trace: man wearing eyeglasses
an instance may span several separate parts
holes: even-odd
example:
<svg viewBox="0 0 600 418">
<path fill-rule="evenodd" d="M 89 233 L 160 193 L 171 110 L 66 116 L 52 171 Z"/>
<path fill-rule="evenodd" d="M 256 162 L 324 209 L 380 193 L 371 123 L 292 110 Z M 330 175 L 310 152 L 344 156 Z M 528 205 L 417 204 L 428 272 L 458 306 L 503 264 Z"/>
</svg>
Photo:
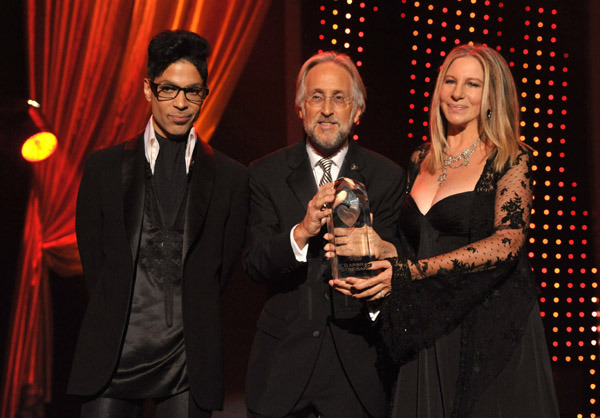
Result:
<svg viewBox="0 0 600 418">
<path fill-rule="evenodd" d="M 148 47 L 148 77 L 144 79 L 144 94 L 153 112 L 143 133 L 128 142 L 91 154 L 87 161 L 78 194 L 76 228 L 80 254 L 90 298 L 79 337 L 69 384 L 69 393 L 86 397 L 82 407 L 81 417 L 137 417 L 146 398 L 154 401 L 157 417 L 210 417 L 213 410 L 222 409 L 224 395 L 219 296 L 229 277 L 243 242 L 248 203 L 248 176 L 245 168 L 217 151 L 198 138 L 193 125 L 208 94 L 206 59 L 210 52 L 207 40 L 188 31 L 164 31 L 153 38 Z"/>
<path fill-rule="evenodd" d="M 268 299 L 259 318 L 249 362 L 246 390 L 248 416 L 253 418 L 298 417 L 344 418 L 381 417 L 386 416 L 386 398 L 383 384 L 377 370 L 375 346 L 378 339 L 371 319 L 377 315 L 377 306 L 365 306 L 329 288 L 330 262 L 324 256 L 324 226 L 331 211 L 327 205 L 334 200 L 333 179 L 346 176 L 366 185 L 374 220 L 374 228 L 382 236 L 392 239 L 397 227 L 398 211 L 405 180 L 404 171 L 391 161 L 359 146 L 349 138 L 353 126 L 365 111 L 366 90 L 357 69 L 348 56 L 325 51 L 312 57 L 302 67 L 298 76 L 296 92 L 296 107 L 306 133 L 306 140 L 256 161 L 250 167 L 250 241 L 244 255 L 244 267 L 254 280 L 268 286 Z"/>
</svg>

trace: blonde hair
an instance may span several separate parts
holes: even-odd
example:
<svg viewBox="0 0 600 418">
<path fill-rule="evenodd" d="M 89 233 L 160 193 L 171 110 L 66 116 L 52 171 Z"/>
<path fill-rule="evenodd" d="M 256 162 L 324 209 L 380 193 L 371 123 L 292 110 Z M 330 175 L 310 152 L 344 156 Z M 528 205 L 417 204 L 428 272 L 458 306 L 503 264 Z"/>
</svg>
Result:
<svg viewBox="0 0 600 418">
<path fill-rule="evenodd" d="M 485 144 L 493 149 L 494 155 L 494 169 L 500 172 L 507 162 L 513 163 L 521 149 L 529 148 L 519 140 L 519 105 L 515 83 L 508 65 L 503 57 L 495 50 L 483 45 L 462 45 L 453 49 L 446 57 L 439 72 L 432 98 L 430 116 L 430 126 L 431 146 L 426 167 L 432 173 L 443 166 L 444 151 L 448 147 L 447 136 L 447 122 L 440 108 L 440 92 L 450 65 L 458 58 L 467 57 L 476 58 L 482 67 L 484 75 L 482 100 L 478 124 L 480 137 Z"/>
</svg>

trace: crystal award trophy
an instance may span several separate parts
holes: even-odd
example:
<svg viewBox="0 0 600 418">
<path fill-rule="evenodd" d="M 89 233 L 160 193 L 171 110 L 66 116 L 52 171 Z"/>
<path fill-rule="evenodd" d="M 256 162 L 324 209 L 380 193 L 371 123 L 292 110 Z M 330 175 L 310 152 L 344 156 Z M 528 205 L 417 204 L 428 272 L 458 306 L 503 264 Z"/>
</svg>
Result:
<svg viewBox="0 0 600 418">
<path fill-rule="evenodd" d="M 363 184 L 350 178 L 340 178 L 334 182 L 335 199 L 331 206 L 332 212 L 328 222 L 328 232 L 338 237 L 343 237 L 345 243 L 336 247 L 336 255 L 331 259 L 332 279 L 342 279 L 346 277 L 371 277 L 376 275 L 376 271 L 368 270 L 367 264 L 375 259 L 370 249 L 368 229 L 372 226 L 371 221 L 369 203 L 366 190 Z"/>
</svg>

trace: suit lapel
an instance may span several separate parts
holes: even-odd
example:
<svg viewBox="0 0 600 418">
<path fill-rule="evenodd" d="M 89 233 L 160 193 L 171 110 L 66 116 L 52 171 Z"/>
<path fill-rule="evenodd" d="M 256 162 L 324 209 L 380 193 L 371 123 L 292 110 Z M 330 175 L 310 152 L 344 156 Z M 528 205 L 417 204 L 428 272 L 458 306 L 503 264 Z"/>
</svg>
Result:
<svg viewBox="0 0 600 418">
<path fill-rule="evenodd" d="M 304 141 L 301 141 L 291 148 L 288 160 L 288 165 L 291 171 L 287 178 L 287 182 L 290 188 L 296 196 L 303 208 L 306 209 L 308 203 L 317 192 L 317 188 L 307 154 Z"/>
<path fill-rule="evenodd" d="M 142 136 L 124 143 L 121 165 L 121 171 L 123 198 L 124 217 L 126 232 L 129 240 L 132 253 L 132 260 L 136 259 L 138 251 L 144 210 L 145 182 L 146 171 L 144 149 L 143 136 Z"/>
<path fill-rule="evenodd" d="M 213 192 L 216 166 L 215 168 L 214 150 L 202 140 L 198 139 L 195 146 L 190 169 L 191 176 L 188 193 L 187 204 L 185 215 L 185 224 L 183 244 L 183 262 L 184 262 L 192 244 L 200 232 L 205 221 L 210 200 Z"/>
<path fill-rule="evenodd" d="M 351 178 L 362 183 L 366 186 L 364 177 L 361 172 L 365 165 L 364 157 L 360 150 L 359 146 L 355 144 L 353 140 L 349 140 L 348 151 L 344 159 L 338 178 L 342 177 L 346 177 Z"/>
</svg>

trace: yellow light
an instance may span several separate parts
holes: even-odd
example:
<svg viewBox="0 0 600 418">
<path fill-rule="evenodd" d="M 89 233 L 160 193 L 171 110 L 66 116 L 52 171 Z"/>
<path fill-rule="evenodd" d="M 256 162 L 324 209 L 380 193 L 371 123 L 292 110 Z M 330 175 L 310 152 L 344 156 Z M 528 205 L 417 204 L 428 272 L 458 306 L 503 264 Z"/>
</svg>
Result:
<svg viewBox="0 0 600 418">
<path fill-rule="evenodd" d="M 39 162 L 49 157 L 55 150 L 57 146 L 57 139 L 55 135 L 49 132 L 41 132 L 32 136 L 26 140 L 22 147 L 21 152 L 24 159 L 30 162 Z"/>
<path fill-rule="evenodd" d="M 335 8 L 332 12 L 332 13 L 335 17 L 338 13 L 338 10 L 336 9 Z"/>
<path fill-rule="evenodd" d="M 334 46 L 335 45 L 337 44 L 337 40 L 336 39 L 332 39 L 331 42 Z"/>
<path fill-rule="evenodd" d="M 333 24 L 332 27 L 335 31 L 336 30 L 338 29 L 338 24 Z"/>
</svg>

